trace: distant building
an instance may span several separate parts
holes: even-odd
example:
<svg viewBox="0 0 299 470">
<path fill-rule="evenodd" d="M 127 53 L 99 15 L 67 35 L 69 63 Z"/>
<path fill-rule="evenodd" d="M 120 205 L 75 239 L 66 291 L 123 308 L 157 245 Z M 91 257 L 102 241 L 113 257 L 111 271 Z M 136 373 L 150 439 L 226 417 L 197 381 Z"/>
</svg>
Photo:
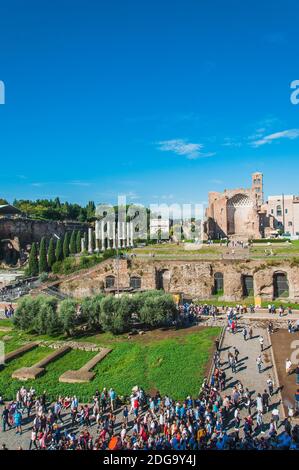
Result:
<svg viewBox="0 0 299 470">
<path fill-rule="evenodd" d="M 169 232 L 171 225 L 172 227 L 172 221 L 168 218 L 164 217 L 160 216 L 153 218 L 150 219 L 150 238 L 153 239 L 169 239 Z"/>
<path fill-rule="evenodd" d="M 206 211 L 206 217 L 205 230 L 207 238 L 216 239 L 226 237 L 230 237 L 238 239 L 262 238 L 264 234 L 264 221 L 265 215 L 261 208 L 263 201 L 263 173 L 256 172 L 252 174 L 252 181 L 251 188 L 246 189 L 240 188 L 228 190 L 221 192 L 209 192 L 208 199 L 208 207 Z"/>
<path fill-rule="evenodd" d="M 6 205 L 0 205 L 0 218 L 15 218 L 20 217 L 22 216 L 22 212 L 17 208 L 9 204 L 4 204 Z"/>
<path fill-rule="evenodd" d="M 299 196 L 291 195 L 285 195 L 281 194 L 276 196 L 269 196 L 267 202 L 263 205 L 263 209 L 265 209 L 268 217 L 273 220 L 271 224 L 274 230 L 281 230 L 285 233 L 288 233 L 292 236 L 299 236 Z"/>
</svg>

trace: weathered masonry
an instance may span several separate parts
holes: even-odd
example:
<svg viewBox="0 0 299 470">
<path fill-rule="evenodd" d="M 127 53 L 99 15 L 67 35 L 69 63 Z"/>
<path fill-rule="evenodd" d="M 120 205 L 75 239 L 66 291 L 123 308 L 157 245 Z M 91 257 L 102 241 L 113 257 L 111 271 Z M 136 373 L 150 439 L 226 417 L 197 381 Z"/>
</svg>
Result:
<svg viewBox="0 0 299 470">
<path fill-rule="evenodd" d="M 115 292 L 118 288 L 121 292 L 157 289 L 163 289 L 167 292 L 174 293 L 182 293 L 193 298 L 206 299 L 216 295 L 224 300 L 239 300 L 244 297 L 253 296 L 260 296 L 264 299 L 271 300 L 277 298 L 287 299 L 293 301 L 299 301 L 299 263 L 295 261 L 270 261 L 248 260 L 178 261 L 140 260 L 136 258 L 132 260 L 108 260 L 91 271 L 71 279 L 66 279 L 61 282 L 59 288 L 63 292 L 80 298 L 86 296 L 92 295 L 102 291 L 109 292 Z"/>
</svg>

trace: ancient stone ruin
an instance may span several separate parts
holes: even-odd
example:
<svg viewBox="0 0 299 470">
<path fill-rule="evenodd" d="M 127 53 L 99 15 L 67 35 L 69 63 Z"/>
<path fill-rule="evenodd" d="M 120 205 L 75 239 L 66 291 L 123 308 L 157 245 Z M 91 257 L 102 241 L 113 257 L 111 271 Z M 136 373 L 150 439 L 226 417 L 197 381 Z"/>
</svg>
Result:
<svg viewBox="0 0 299 470">
<path fill-rule="evenodd" d="M 89 382 L 95 377 L 95 372 L 90 371 L 109 354 L 112 350 L 107 348 L 103 348 L 99 353 L 90 360 L 82 367 L 78 370 L 70 370 L 61 375 L 58 382 L 75 383 L 84 383 Z"/>
<path fill-rule="evenodd" d="M 56 360 L 66 353 L 71 349 L 69 346 L 65 346 L 58 349 L 34 365 L 30 367 L 24 367 L 13 372 L 12 374 L 12 378 L 25 381 L 31 379 L 35 379 L 39 377 L 44 374 L 45 370 L 45 366 L 52 362 Z"/>
</svg>

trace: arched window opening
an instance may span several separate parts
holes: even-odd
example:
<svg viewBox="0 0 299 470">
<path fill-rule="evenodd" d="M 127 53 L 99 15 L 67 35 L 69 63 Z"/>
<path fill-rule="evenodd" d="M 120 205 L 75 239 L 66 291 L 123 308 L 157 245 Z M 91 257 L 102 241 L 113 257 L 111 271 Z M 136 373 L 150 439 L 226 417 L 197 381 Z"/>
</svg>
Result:
<svg viewBox="0 0 299 470">
<path fill-rule="evenodd" d="M 222 295 L 224 290 L 224 284 L 223 277 L 223 273 L 219 272 L 216 272 L 214 275 L 214 281 L 213 294 L 216 295 Z"/>
<path fill-rule="evenodd" d="M 274 273 L 273 278 L 273 288 L 274 298 L 289 297 L 289 286 L 287 276 L 285 273 L 279 272 L 278 273 Z"/>
<path fill-rule="evenodd" d="M 249 275 L 243 275 L 242 278 L 242 284 L 243 296 L 246 297 L 250 297 L 254 295 L 253 278 L 253 276 Z"/>
<path fill-rule="evenodd" d="M 137 276 L 132 276 L 130 279 L 130 287 L 134 289 L 140 289 L 141 287 L 141 278 Z"/>
<path fill-rule="evenodd" d="M 105 287 L 108 288 L 113 288 L 115 285 L 115 277 L 113 276 L 107 276 L 105 280 Z"/>
</svg>

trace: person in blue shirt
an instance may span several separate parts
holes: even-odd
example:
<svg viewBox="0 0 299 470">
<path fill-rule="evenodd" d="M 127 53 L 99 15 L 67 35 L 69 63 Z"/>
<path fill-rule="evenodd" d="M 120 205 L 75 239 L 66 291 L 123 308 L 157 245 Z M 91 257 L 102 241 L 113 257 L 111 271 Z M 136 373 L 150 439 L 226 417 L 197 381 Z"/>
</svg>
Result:
<svg viewBox="0 0 299 470">
<path fill-rule="evenodd" d="M 113 411 L 115 410 L 116 402 L 116 393 L 112 387 L 109 392 L 110 401 L 111 405 L 111 410 Z"/>
<path fill-rule="evenodd" d="M 16 429 L 16 434 L 22 434 L 22 415 L 21 413 L 17 408 L 13 416 L 14 420 L 14 424 Z"/>
</svg>

